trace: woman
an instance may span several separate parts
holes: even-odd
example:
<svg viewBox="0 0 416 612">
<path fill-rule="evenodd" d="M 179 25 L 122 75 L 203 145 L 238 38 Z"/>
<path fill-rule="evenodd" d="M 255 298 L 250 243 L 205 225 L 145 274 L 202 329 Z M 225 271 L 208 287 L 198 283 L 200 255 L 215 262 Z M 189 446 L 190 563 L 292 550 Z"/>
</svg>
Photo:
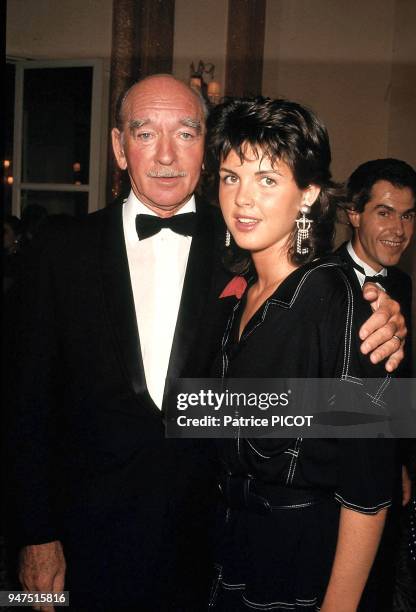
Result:
<svg viewBox="0 0 416 612">
<path fill-rule="evenodd" d="M 220 176 L 219 198 L 223 215 L 233 241 L 229 248 L 234 255 L 234 269 L 251 277 L 246 291 L 230 317 L 218 362 L 221 377 L 230 378 L 341 378 L 347 384 L 367 376 L 384 376 L 382 369 L 367 365 L 360 355 L 351 288 L 339 265 L 334 260 L 316 259 L 331 251 L 337 192 L 329 171 L 331 156 L 326 128 L 311 112 L 294 102 L 258 98 L 228 101 L 214 109 L 208 124 L 210 161 Z M 348 439 L 245 439 L 238 437 L 219 443 L 224 466 L 222 485 L 225 503 L 217 579 L 212 591 L 211 606 L 217 610 L 319 610 L 323 612 L 351 612 L 357 609 L 377 551 L 391 497 L 394 466 L 391 441 Z M 367 602 L 363 609 L 372 610 L 371 596 L 366 594 Z"/>
</svg>

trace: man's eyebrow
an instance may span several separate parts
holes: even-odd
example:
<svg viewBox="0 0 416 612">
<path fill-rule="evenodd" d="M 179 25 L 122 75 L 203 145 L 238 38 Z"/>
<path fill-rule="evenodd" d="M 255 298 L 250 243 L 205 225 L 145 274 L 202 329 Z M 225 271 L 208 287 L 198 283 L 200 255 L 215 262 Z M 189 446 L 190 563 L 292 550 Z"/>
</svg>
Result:
<svg viewBox="0 0 416 612">
<path fill-rule="evenodd" d="M 396 208 L 392 205 L 389 205 L 384 203 L 380 203 L 375 206 L 375 209 L 386 209 L 389 211 L 396 212 Z M 416 203 L 414 206 L 400 213 L 401 215 L 410 213 L 416 211 Z"/>
<path fill-rule="evenodd" d="M 390 211 L 395 211 L 395 210 L 394 206 L 383 203 L 380 203 L 375 206 L 375 209 L 386 209 Z"/>
<path fill-rule="evenodd" d="M 146 124 L 151 120 L 147 119 L 136 119 L 134 120 L 129 121 L 129 126 L 130 130 L 136 129 L 141 127 Z"/>
<path fill-rule="evenodd" d="M 188 127 L 195 129 L 197 133 L 201 133 L 202 129 L 201 121 L 190 117 L 185 117 L 187 118 L 183 118 L 180 122 L 183 126 Z"/>
</svg>

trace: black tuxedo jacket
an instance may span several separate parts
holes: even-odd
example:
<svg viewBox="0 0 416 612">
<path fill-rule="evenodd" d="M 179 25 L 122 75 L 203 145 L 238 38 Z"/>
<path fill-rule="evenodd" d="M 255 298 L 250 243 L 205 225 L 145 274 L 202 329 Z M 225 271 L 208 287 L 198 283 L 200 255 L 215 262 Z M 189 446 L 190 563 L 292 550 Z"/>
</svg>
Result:
<svg viewBox="0 0 416 612">
<path fill-rule="evenodd" d="M 121 204 L 117 204 L 91 215 L 77 225 L 46 239 L 23 284 L 18 383 L 15 388 L 9 426 L 10 452 L 14 457 L 11 469 L 17 535 L 22 544 L 37 544 L 57 539 L 63 541 L 70 583 L 75 593 L 90 589 L 91 567 L 97 567 L 96 584 L 111 583 L 111 590 L 134 591 L 134 604 L 140 609 L 176 609 L 187 610 L 203 604 L 191 603 L 192 593 L 206 586 L 206 548 L 215 500 L 214 456 L 209 441 L 165 439 L 162 413 L 154 404 L 147 392 L 123 233 Z M 230 277 L 221 267 L 218 244 L 225 235 L 217 209 L 199 204 L 197 208 L 197 229 L 192 241 L 167 376 L 165 399 L 176 377 L 208 376 L 232 300 L 217 299 Z M 177 583 L 187 575 L 189 584 L 177 589 Z"/>
<path fill-rule="evenodd" d="M 403 314 L 405 318 L 409 334 L 406 340 L 405 351 L 405 357 L 396 374 L 402 377 L 412 377 L 412 354 L 411 328 L 412 282 L 410 276 L 405 273 L 395 266 L 387 268 L 388 290 L 389 295 L 399 303 Z M 347 250 L 347 246 L 348 242 L 344 242 L 334 253 L 339 256 L 346 265 L 346 271 L 350 278 L 355 293 L 360 299 L 356 299 L 360 309 L 360 319 L 362 324 L 371 315 L 371 307 L 365 302 L 361 298 L 362 290 L 353 266 L 353 261 Z"/>
<path fill-rule="evenodd" d="M 400 537 L 399 526 L 401 503 L 401 467 L 404 456 L 407 452 L 407 445 L 401 440 L 398 446 L 396 465 L 396 483 L 393 506 L 389 510 L 384 531 L 376 557 L 358 610 L 376 609 L 382 612 L 389 612 L 392 608 L 392 603 L 394 584 L 394 564 L 397 554 L 397 543 Z M 352 259 L 347 249 L 348 242 L 344 242 L 334 253 L 343 261 L 345 272 L 349 278 L 354 295 L 357 321 L 360 327 L 372 314 L 371 307 L 362 297 L 362 289 L 354 268 Z M 387 275 L 388 281 L 388 292 L 390 296 L 399 302 L 402 311 L 406 319 L 406 323 L 410 331 L 411 293 L 411 278 L 396 267 L 389 267 Z M 402 376 L 410 376 L 411 356 L 406 341 L 406 356 L 395 375 Z M 368 373 L 368 377 L 379 376 L 376 369 L 371 365 L 367 356 L 362 355 L 363 371 Z"/>
</svg>

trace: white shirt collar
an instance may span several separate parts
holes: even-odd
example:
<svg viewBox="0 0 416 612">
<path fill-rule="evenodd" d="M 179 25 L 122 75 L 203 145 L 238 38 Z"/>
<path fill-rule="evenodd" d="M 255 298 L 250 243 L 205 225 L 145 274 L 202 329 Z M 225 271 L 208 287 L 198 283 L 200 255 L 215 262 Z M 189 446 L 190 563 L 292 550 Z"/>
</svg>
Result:
<svg viewBox="0 0 416 612">
<path fill-rule="evenodd" d="M 145 214 L 157 216 L 155 212 L 142 203 L 131 190 L 128 197 L 123 204 L 123 221 L 125 236 L 129 244 L 136 244 L 138 239 L 136 228 L 136 216 L 139 214 Z M 182 214 L 196 211 L 195 197 L 192 194 L 191 198 L 174 214 Z"/>
<path fill-rule="evenodd" d="M 351 241 L 349 241 L 347 245 L 347 250 L 352 259 L 360 266 L 364 269 L 365 276 L 372 276 L 376 275 L 387 276 L 387 269 L 383 268 L 378 272 L 357 256 L 357 255 L 354 249 Z M 356 271 L 361 274 L 358 270 Z"/>
</svg>

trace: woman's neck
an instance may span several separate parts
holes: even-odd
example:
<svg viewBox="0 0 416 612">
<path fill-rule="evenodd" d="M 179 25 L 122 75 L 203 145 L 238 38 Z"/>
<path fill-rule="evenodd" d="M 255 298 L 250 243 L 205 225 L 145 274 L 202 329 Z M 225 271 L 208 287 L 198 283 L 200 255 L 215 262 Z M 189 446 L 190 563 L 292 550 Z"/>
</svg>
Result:
<svg viewBox="0 0 416 612">
<path fill-rule="evenodd" d="M 290 261 L 287 250 L 279 249 L 280 250 L 271 249 L 257 252 L 251 254 L 257 275 L 257 286 L 260 291 L 265 291 L 271 288 L 276 288 L 289 274 L 295 270 L 298 266 Z"/>
</svg>

